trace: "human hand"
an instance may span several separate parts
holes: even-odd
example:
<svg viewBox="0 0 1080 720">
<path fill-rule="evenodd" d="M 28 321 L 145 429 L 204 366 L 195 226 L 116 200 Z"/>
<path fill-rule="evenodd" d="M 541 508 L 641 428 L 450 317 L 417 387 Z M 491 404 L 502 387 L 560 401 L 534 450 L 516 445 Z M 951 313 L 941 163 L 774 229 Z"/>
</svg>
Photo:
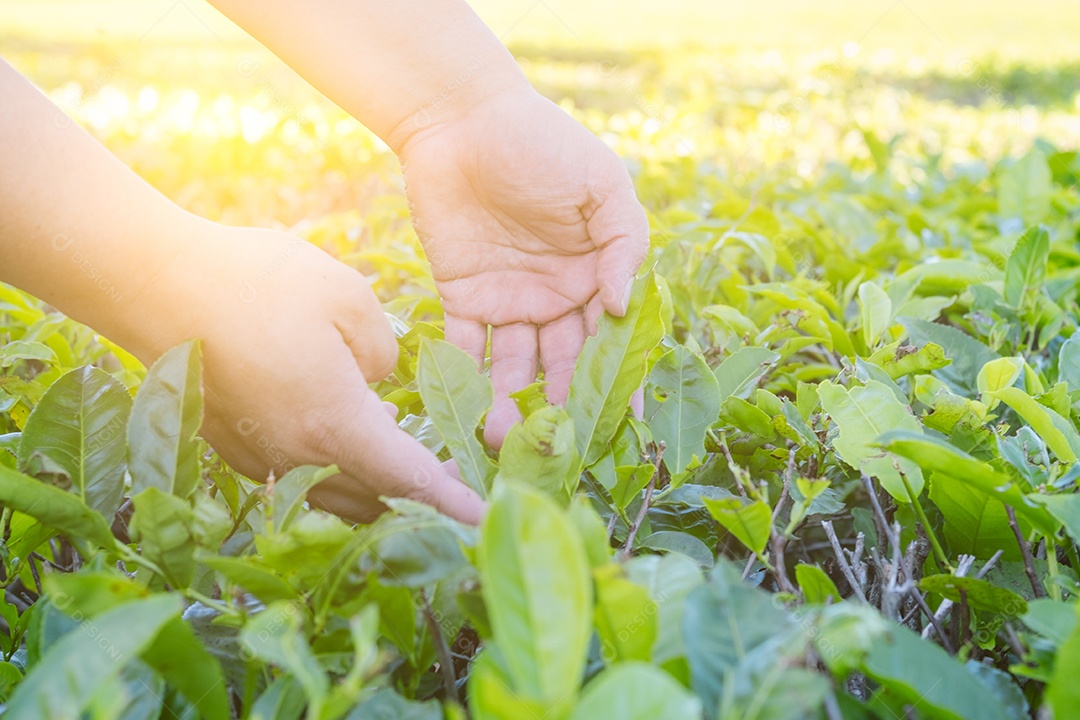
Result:
<svg viewBox="0 0 1080 720">
<path fill-rule="evenodd" d="M 484 506 L 477 494 L 450 476 L 429 451 L 399 428 L 367 383 L 384 377 L 394 368 L 398 346 L 380 305 L 364 278 L 308 243 L 282 232 L 245 228 L 227 228 L 199 220 L 198 238 L 168 265 L 146 296 L 146 313 L 128 333 L 135 353 L 149 359 L 189 337 L 203 338 L 206 414 L 202 434 L 233 467 L 254 479 L 264 479 L 272 468 L 279 476 L 290 467 L 299 464 L 338 465 L 344 473 L 323 482 L 308 495 L 315 503 L 350 520 L 368 520 L 379 512 L 378 496 L 407 497 L 429 504 L 464 522 L 478 523 Z"/>
<path fill-rule="evenodd" d="M 446 336 L 482 364 L 487 348 L 487 327 L 491 326 L 491 378 L 497 395 L 485 427 L 485 440 L 498 448 L 511 425 L 521 417 L 508 395 L 534 381 L 540 364 L 552 402 L 565 402 L 573 369 L 587 334 L 595 333 L 597 317 L 605 310 L 617 316 L 624 315 L 632 281 L 648 250 L 648 223 L 624 166 L 606 145 L 555 105 L 526 86 L 491 98 L 450 122 L 421 129 L 404 142 L 400 152 L 414 224 L 427 253 L 446 314 Z"/>
</svg>

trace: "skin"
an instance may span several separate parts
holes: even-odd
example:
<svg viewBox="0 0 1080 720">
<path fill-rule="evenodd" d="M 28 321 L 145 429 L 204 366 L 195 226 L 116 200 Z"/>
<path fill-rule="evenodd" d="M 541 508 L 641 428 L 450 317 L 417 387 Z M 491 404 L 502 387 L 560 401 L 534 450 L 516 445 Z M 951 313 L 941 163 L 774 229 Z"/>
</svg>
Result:
<svg viewBox="0 0 1080 720">
<path fill-rule="evenodd" d="M 125 347 L 147 364 L 187 337 L 203 339 L 206 416 L 202 434 L 235 468 L 256 479 L 292 464 L 338 464 L 344 473 L 316 487 L 311 499 L 345 518 L 367 520 L 379 511 L 379 495 L 417 499 L 465 522 L 479 522 L 485 505 L 416 441 L 402 431 L 367 383 L 386 377 L 395 364 L 398 345 L 364 277 L 299 239 L 279 231 L 224 226 L 189 214 L 152 189 L 71 121 L 10 66 L 0 64 L 0 279 L 40 297 Z M 427 253 L 446 312 L 446 336 L 482 364 L 490 346 L 491 374 L 497 397 L 484 429 L 487 441 L 497 448 L 519 414 L 507 395 L 531 383 L 542 369 L 552 401 L 564 402 L 574 362 L 601 312 L 624 313 L 629 285 L 647 250 L 648 226 L 622 163 L 603 143 L 530 87 L 511 56 L 464 3 L 449 0 L 355 1 L 219 0 L 217 6 L 383 139 L 401 158 L 416 228 Z"/>
</svg>

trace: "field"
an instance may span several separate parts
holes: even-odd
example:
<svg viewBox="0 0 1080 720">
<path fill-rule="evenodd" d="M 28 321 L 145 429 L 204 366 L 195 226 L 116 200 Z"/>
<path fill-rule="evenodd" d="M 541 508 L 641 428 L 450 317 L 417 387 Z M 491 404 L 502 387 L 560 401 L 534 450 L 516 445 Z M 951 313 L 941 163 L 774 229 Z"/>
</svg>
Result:
<svg viewBox="0 0 1080 720">
<path fill-rule="evenodd" d="M 520 401 L 526 419 L 499 454 L 480 443 L 492 385 L 461 351 L 442 341 L 442 313 L 429 266 L 412 228 L 397 159 L 377 138 L 202 2 L 52 1 L 0 4 L 0 53 L 137 172 L 179 205 L 218 222 L 289 229 L 369 277 L 396 329 L 401 355 L 393 375 L 375 386 L 403 427 L 460 470 L 491 503 L 481 528 L 463 525 L 414 502 L 398 501 L 374 523 L 354 526 L 304 504 L 305 493 L 332 473 L 305 465 L 268 484 L 233 471 L 199 438 L 166 445 L 140 429 L 164 412 L 177 427 L 196 428 L 203 417 L 198 345 L 181 345 L 148 370 L 112 342 L 17 289 L 0 283 L 1 716 L 13 718 L 456 718 L 521 719 L 1080 718 L 1080 291 L 1080 11 L 1072 2 L 780 1 L 768 4 L 479 1 L 474 7 L 508 45 L 534 85 L 613 147 L 626 162 L 651 223 L 652 250 L 623 319 L 605 318 L 581 355 L 565 410 L 531 392 Z M 645 386 L 644 418 L 628 413 L 631 394 Z"/>
</svg>

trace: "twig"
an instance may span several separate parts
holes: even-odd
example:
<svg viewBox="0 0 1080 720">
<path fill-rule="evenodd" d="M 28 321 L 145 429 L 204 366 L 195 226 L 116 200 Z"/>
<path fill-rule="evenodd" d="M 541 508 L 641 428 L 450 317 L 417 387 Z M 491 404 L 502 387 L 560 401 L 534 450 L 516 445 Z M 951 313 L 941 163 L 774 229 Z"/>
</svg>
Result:
<svg viewBox="0 0 1080 720">
<path fill-rule="evenodd" d="M 608 523 L 606 531 L 609 544 L 610 544 L 618 519 L 618 512 L 613 509 L 611 516 Z"/>
<path fill-rule="evenodd" d="M 917 604 L 922 611 L 928 618 L 931 624 L 927 627 L 927 631 L 932 627 L 941 639 L 944 647 L 951 655 L 956 653 L 944 630 L 937 615 L 930 609 L 922 595 L 914 585 L 912 584 L 909 594 L 914 598 Z M 923 637 L 928 636 L 924 630 Z"/>
<path fill-rule="evenodd" d="M 976 579 L 980 579 L 984 578 L 1002 556 L 1004 551 L 999 549 L 985 564 L 975 576 Z"/>
<path fill-rule="evenodd" d="M 789 449 L 788 471 L 785 475 L 782 492 L 772 515 L 772 526 L 770 532 L 770 543 L 773 555 L 774 574 L 778 587 L 781 591 L 794 594 L 796 590 L 788 577 L 784 553 L 788 538 L 786 534 L 776 532 L 776 523 L 783 508 L 790 495 L 791 478 L 794 472 L 795 454 L 795 447 Z"/>
<path fill-rule="evenodd" d="M 842 571 L 852 590 L 863 603 L 867 602 L 866 596 L 851 567 L 838 540 L 831 522 L 822 520 L 821 525 L 831 545 Z"/>
<path fill-rule="evenodd" d="M 1046 594 L 1045 590 L 1042 586 L 1034 567 L 1034 561 L 1031 554 L 1030 546 L 1024 538 L 1018 524 L 1014 509 L 1006 503 L 1005 508 L 1008 516 L 1009 524 L 1017 541 L 1020 548 L 1024 564 L 1026 574 L 1033 589 L 1035 598 L 1045 598 Z"/>
<path fill-rule="evenodd" d="M 665 443 L 662 441 L 656 444 L 657 449 L 654 460 L 655 470 L 646 487 L 644 497 L 641 506 L 633 523 L 629 530 L 627 539 L 622 549 L 624 553 L 629 553 L 633 550 L 633 545 L 636 535 L 642 524 L 648 511 L 651 502 L 665 449 Z"/>
<path fill-rule="evenodd" d="M 866 489 L 872 506 L 876 526 L 879 536 L 878 542 L 880 543 L 884 540 L 891 541 L 891 537 L 888 531 L 888 522 L 880 504 L 875 488 L 871 479 L 867 474 L 861 473 L 861 479 Z"/>
<path fill-rule="evenodd" d="M 440 667 L 439 672 L 447 699 L 455 702 L 459 702 L 456 677 L 451 650 L 435 616 L 425 593 L 421 590 L 419 594 L 423 602 L 422 610 L 425 620 L 433 639 L 439 660 Z"/>
<path fill-rule="evenodd" d="M 40 577 L 33 553 L 32 552 L 27 559 L 35 584 L 38 596 L 39 598 L 44 594 Z"/>
</svg>

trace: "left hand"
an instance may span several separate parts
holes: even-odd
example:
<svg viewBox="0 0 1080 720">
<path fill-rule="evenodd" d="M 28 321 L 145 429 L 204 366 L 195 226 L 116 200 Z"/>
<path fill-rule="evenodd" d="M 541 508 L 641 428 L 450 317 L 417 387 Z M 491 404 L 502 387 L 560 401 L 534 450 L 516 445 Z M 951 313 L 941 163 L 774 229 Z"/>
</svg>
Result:
<svg viewBox="0 0 1080 720">
<path fill-rule="evenodd" d="M 618 317 L 625 313 L 632 281 L 648 250 L 648 223 L 627 172 L 617 156 L 594 135 L 533 89 L 524 87 L 492 97 L 447 124 L 434 125 L 411 136 L 400 152 L 415 228 L 425 248 L 446 314 L 446 337 L 482 364 L 487 349 L 487 328 L 491 326 L 491 375 L 496 397 L 485 427 L 485 441 L 497 448 L 519 415 L 509 394 L 533 382 L 542 368 L 550 401 L 564 403 L 574 366 L 587 335 L 595 332 L 597 318 L 605 310 Z"/>
</svg>

